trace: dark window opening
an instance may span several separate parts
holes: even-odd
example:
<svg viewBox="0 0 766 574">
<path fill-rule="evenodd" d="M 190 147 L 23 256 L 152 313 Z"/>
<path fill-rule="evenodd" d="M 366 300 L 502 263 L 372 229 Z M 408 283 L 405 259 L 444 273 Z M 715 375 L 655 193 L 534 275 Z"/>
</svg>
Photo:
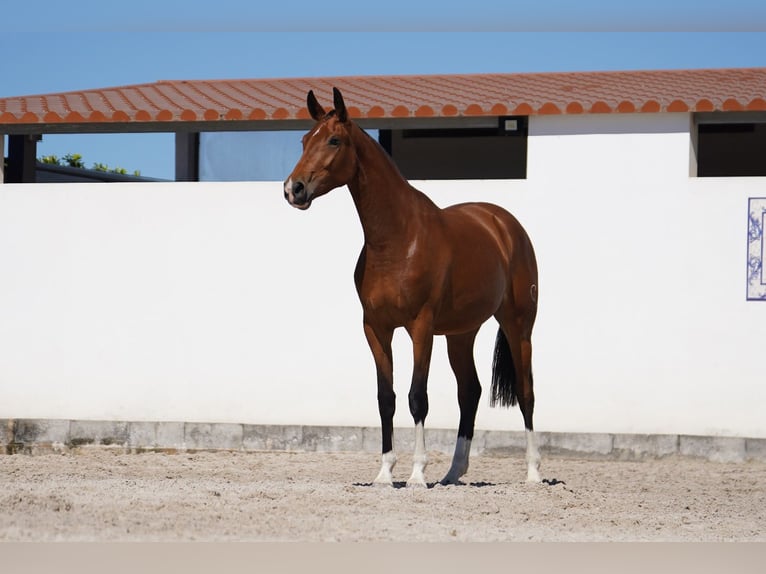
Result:
<svg viewBox="0 0 766 574">
<path fill-rule="evenodd" d="M 704 177 L 761 176 L 766 176 L 766 123 L 716 123 L 708 124 L 702 123 L 698 125 L 697 156 L 697 176 Z"/>
<path fill-rule="evenodd" d="M 443 128 L 380 130 L 379 141 L 392 157 L 402 173 L 408 179 L 526 179 L 528 122 L 526 117 L 500 117 L 496 127 L 462 128 Z"/>
</svg>

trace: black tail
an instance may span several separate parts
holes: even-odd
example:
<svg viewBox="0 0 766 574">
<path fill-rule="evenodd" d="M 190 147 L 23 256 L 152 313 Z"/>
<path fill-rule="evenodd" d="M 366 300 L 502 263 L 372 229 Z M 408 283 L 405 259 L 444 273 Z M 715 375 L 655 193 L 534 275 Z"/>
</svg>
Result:
<svg viewBox="0 0 766 574">
<path fill-rule="evenodd" d="M 494 353 L 492 368 L 492 380 L 490 402 L 491 407 L 499 405 L 505 407 L 514 406 L 517 402 L 516 384 L 517 386 L 516 375 L 512 354 L 506 337 L 502 329 L 498 329 Z"/>
</svg>

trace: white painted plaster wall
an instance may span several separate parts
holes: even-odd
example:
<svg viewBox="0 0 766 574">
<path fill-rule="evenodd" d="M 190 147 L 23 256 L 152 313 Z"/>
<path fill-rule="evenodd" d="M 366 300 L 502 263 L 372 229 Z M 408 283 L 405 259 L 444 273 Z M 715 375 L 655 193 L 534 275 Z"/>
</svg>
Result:
<svg viewBox="0 0 766 574">
<path fill-rule="evenodd" d="M 0 418 L 46 418 L 203 421 L 278 424 L 378 425 L 374 366 L 364 340 L 352 275 L 362 236 L 348 192 L 344 188 L 320 199 L 304 214 L 286 206 L 279 183 L 160 184 L 0 185 Z M 763 342 L 766 338 L 766 303 L 745 301 L 745 266 L 748 196 L 766 196 L 764 178 L 689 179 L 689 116 L 596 116 L 531 118 L 527 181 L 416 182 L 441 205 L 477 198 L 509 207 L 526 226 L 537 249 L 540 271 L 540 310 L 535 336 L 536 428 L 549 431 L 712 434 L 766 437 Z M 434 348 L 428 426 L 456 428 L 458 415 L 455 388 L 441 337 Z M 396 425 L 411 425 L 406 399 L 411 359 L 406 333 L 395 337 Z M 519 410 L 490 409 L 484 397 L 476 420 L 479 429 L 523 429 Z M 487 324 L 480 334 L 475 351 L 481 379 L 488 385 L 495 325 Z"/>
</svg>

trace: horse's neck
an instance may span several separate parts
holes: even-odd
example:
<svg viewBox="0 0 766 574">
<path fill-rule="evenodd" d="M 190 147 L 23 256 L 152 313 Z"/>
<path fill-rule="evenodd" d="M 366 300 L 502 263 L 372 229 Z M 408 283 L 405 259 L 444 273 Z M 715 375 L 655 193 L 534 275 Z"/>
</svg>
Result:
<svg viewBox="0 0 766 574">
<path fill-rule="evenodd" d="M 438 208 L 423 194 L 411 186 L 403 177 L 381 146 L 357 127 L 358 132 L 354 137 L 358 160 L 358 170 L 356 176 L 348 185 L 355 203 L 364 232 L 366 244 L 370 247 L 383 247 L 402 240 L 407 241 L 412 233 L 418 229 L 418 222 L 424 213 Z"/>
</svg>

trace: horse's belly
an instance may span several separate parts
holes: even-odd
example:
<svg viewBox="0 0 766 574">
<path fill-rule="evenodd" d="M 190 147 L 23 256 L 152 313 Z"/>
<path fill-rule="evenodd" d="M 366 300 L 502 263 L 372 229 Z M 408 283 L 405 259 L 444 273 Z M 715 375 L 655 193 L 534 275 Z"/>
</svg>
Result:
<svg viewBox="0 0 766 574">
<path fill-rule="evenodd" d="M 494 315 L 499 306 L 499 302 L 486 303 L 485 301 L 474 305 L 440 312 L 435 318 L 434 323 L 435 334 L 443 335 L 463 333 L 472 331 L 477 329 L 485 322 Z"/>
<path fill-rule="evenodd" d="M 445 293 L 445 297 L 434 318 L 434 325 L 436 334 L 452 334 L 468 332 L 477 329 L 486 321 L 495 314 L 502 303 L 506 288 L 505 276 L 501 273 L 494 273 L 483 276 L 478 276 L 463 288 Z"/>
</svg>

